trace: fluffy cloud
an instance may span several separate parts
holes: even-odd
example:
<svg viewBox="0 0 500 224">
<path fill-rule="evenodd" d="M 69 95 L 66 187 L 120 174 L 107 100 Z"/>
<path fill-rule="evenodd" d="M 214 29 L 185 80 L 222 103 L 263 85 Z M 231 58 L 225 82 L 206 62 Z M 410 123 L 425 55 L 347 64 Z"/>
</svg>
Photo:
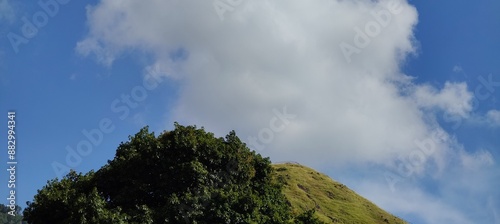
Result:
<svg viewBox="0 0 500 224">
<path fill-rule="evenodd" d="M 406 54 L 414 51 L 412 30 L 417 21 L 416 9 L 402 1 L 382 1 L 375 3 L 369 1 L 345 2 L 324 0 L 315 2 L 291 1 L 286 3 L 262 1 L 246 1 L 225 13 L 225 19 L 221 21 L 214 8 L 213 2 L 194 2 L 160 1 L 130 2 L 102 1 L 99 5 L 88 8 L 89 36 L 77 44 L 77 51 L 85 55 L 93 54 L 102 63 L 109 65 L 124 51 L 139 49 L 155 56 L 160 63 L 168 66 L 186 82 L 179 90 L 180 96 L 177 106 L 171 110 L 171 119 L 205 126 L 209 129 L 224 132 L 235 128 L 245 141 L 253 137 L 259 138 L 253 148 L 262 148 L 275 159 L 319 161 L 372 161 L 385 162 L 396 154 L 416 148 L 413 140 L 426 138 L 429 131 L 437 128 L 424 122 L 424 115 L 413 102 L 400 94 L 398 83 L 408 78 L 398 71 L 399 63 Z M 368 31 L 367 25 L 378 21 L 373 14 L 387 12 L 394 3 L 401 12 L 386 14 L 386 26 L 379 25 L 380 31 L 377 36 L 370 37 L 368 46 L 356 45 L 358 30 Z M 262 131 L 267 129 L 274 116 L 273 110 L 284 110 L 297 116 L 283 131 L 270 136 Z M 360 52 L 352 55 L 349 64 L 340 46 L 343 42 L 359 48 Z M 173 59 L 171 55 L 184 50 L 187 57 L 179 60 Z"/>
<path fill-rule="evenodd" d="M 500 111 L 498 110 L 491 110 L 487 112 L 486 116 L 486 120 L 490 125 L 495 126 L 500 126 Z"/>
<path fill-rule="evenodd" d="M 466 120 L 467 124 L 477 127 L 484 127 L 495 128 L 500 127 L 500 110 L 498 110 L 492 109 L 483 114 L 476 113 L 473 116 Z"/>
<path fill-rule="evenodd" d="M 373 180 L 364 180 L 357 183 L 357 191 L 374 201 L 380 206 L 399 214 L 405 214 L 409 216 L 416 215 L 418 216 L 418 223 L 445 223 L 468 224 L 474 223 L 464 214 L 452 206 L 440 200 L 436 200 L 434 196 L 429 194 L 414 186 L 405 186 L 404 189 L 394 192 L 389 191 L 386 185 Z M 419 214 L 426 214 L 420 217 Z"/>
<path fill-rule="evenodd" d="M 472 109 L 472 104 L 473 94 L 467 90 L 467 85 L 464 83 L 452 83 L 446 82 L 444 88 L 440 90 L 437 89 L 428 85 L 419 86 L 415 89 L 413 94 L 418 105 L 424 108 L 437 108 L 451 115 L 463 117 L 467 117 Z"/>
<path fill-rule="evenodd" d="M 312 165 L 335 164 L 339 165 L 371 163 L 394 168 L 396 158 L 405 157 L 422 150 L 422 142 L 432 145 L 432 152 L 426 155 L 425 162 L 433 161 L 441 171 L 449 161 L 445 158 L 458 153 L 456 140 L 443 130 L 435 120 L 436 111 L 467 117 L 471 109 L 472 96 L 465 83 L 448 83 L 442 88 L 416 84 L 399 69 L 406 56 L 415 52 L 413 30 L 418 20 L 416 9 L 404 0 L 356 1 L 319 0 L 315 1 L 231 1 L 235 4 L 216 9 L 213 6 L 226 1 L 165 1 L 161 0 L 129 1 L 101 0 L 98 4 L 87 8 L 89 35 L 77 44 L 76 49 L 82 55 L 95 57 L 100 63 L 109 66 L 126 52 L 137 52 L 155 60 L 151 62 L 169 71 L 169 77 L 180 80 L 176 106 L 168 109 L 169 125 L 174 121 L 202 126 L 221 135 L 233 129 L 253 148 L 277 161 L 292 160 Z M 418 170 L 421 175 L 427 166 L 423 165 Z M 455 216 L 440 220 L 455 221 Z M 440 137 L 435 137 L 436 132 L 443 133 Z"/>
<path fill-rule="evenodd" d="M 412 223 L 455 223 L 459 224 L 480 223 L 499 223 L 498 212 L 498 202 L 500 195 L 497 190 L 499 183 L 499 168 L 495 164 L 495 158 L 488 150 L 478 150 L 472 153 L 466 153 L 462 147 L 455 153 L 447 153 L 447 160 L 449 164 L 445 173 L 438 175 L 427 175 L 422 178 L 414 178 L 417 176 L 400 177 L 393 187 L 379 172 L 377 168 L 371 165 L 362 165 L 355 170 L 367 170 L 360 176 L 348 170 L 332 173 L 340 177 L 345 184 L 353 187 L 355 191 L 368 198 L 380 206 L 394 213 L 405 217 Z M 436 172 L 431 166 L 429 173 Z"/>
<path fill-rule="evenodd" d="M 494 159 L 490 152 L 483 150 L 476 152 L 472 154 L 467 154 L 463 152 L 460 153 L 460 155 L 461 161 L 464 167 L 465 168 L 474 170 L 484 166 L 490 166 L 495 164 Z"/>
<path fill-rule="evenodd" d="M 399 184 L 396 191 L 391 191 L 387 185 L 378 175 L 368 176 L 361 178 L 343 180 L 353 186 L 354 190 L 368 198 L 380 206 L 394 213 L 402 215 L 407 218 L 413 223 L 453 223 L 460 224 L 483 223 L 499 223 L 498 214 L 498 203 L 499 195 L 496 190 L 499 183 L 498 178 L 498 169 L 481 169 L 469 170 L 455 167 L 457 169 L 442 177 L 429 182 L 427 187 L 420 181 L 417 182 L 410 179 L 406 179 Z"/>
<path fill-rule="evenodd" d="M 398 155 L 405 155 L 419 148 L 414 142 L 432 138 L 431 133 L 441 129 L 426 113 L 427 109 L 434 109 L 464 116 L 469 112 L 471 95 L 464 84 L 446 84 L 442 90 L 427 85 L 415 86 L 409 77 L 399 72 L 399 65 L 406 55 L 414 52 L 413 28 L 417 22 L 416 9 L 404 1 L 335 1 L 327 0 L 311 2 L 295 1 L 281 2 L 245 1 L 225 12 L 222 22 L 212 2 L 146 1 L 142 2 L 105 0 L 88 9 L 89 36 L 77 44 L 77 51 L 84 55 L 94 55 L 101 63 L 109 65 L 125 51 L 138 51 L 153 55 L 157 63 L 167 67 L 183 81 L 176 106 L 169 113 L 172 120 L 197 124 L 222 133 L 235 129 L 251 147 L 271 156 L 275 160 L 300 160 L 310 164 L 330 162 L 372 162 L 388 164 Z M 270 123 L 276 115 L 273 111 L 281 111 L 285 109 L 295 117 L 282 131 L 270 130 Z M 352 46 L 355 51 L 346 56 L 344 45 Z M 437 141 L 440 150 L 448 149 L 447 142 Z M 411 86 L 411 93 L 403 93 L 403 87 Z"/>
</svg>

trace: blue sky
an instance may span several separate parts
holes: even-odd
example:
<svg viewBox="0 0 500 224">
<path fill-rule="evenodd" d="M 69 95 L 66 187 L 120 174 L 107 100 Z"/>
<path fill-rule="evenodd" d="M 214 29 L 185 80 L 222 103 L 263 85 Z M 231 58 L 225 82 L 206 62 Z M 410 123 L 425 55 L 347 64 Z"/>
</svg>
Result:
<svg viewBox="0 0 500 224">
<path fill-rule="evenodd" d="M 120 3 L 110 0 L 86 1 L 39 1 L 57 5 L 43 27 L 25 43 L 19 44 L 17 53 L 8 37 L 13 34 L 22 35 L 23 17 L 33 22 L 33 16 L 45 13 L 39 4 L 7 0 L 0 0 L 0 107 L 6 125 L 8 111 L 16 110 L 18 204 L 24 206 L 48 180 L 58 176 L 52 165 L 58 163 L 82 172 L 98 169 L 113 157 L 118 144 L 147 124 L 157 133 L 173 128 L 173 121 L 201 126 L 221 137 L 234 129 L 243 141 L 274 161 L 297 161 L 315 168 L 348 186 L 387 210 L 413 223 L 500 223 L 499 164 L 500 88 L 500 13 L 499 0 L 463 1 L 364 1 L 291 1 L 287 4 L 262 1 L 242 1 L 233 5 L 224 2 L 126 1 Z M 79 160 L 68 165 L 68 148 L 76 149 L 89 140 L 82 132 L 96 133 L 103 121 L 110 130 Z M 356 28 L 367 34 L 366 25 L 376 23 L 380 30 L 370 37 L 366 46 L 356 45 Z M 288 113 L 289 122 L 282 120 L 284 129 L 273 129 L 269 121 Z M 387 25 L 383 25 L 372 13 L 391 15 Z M 348 55 L 341 49 L 342 44 L 357 48 L 359 52 Z M 229 11 L 217 11 L 213 5 L 218 2 L 229 7 Z M 390 185 L 386 174 L 392 174 L 398 182 Z M 8 196 L 6 183 L 0 190 L 1 195 Z M 423 143 L 431 144 L 433 151 L 420 147 Z M 253 137 L 262 147 L 248 143 Z M 6 131 L 0 143 L 6 145 Z M 7 183 L 7 171 L 0 176 Z M 394 3 L 399 10 L 389 11 Z M 272 137 L 264 135 L 271 129 Z"/>
</svg>

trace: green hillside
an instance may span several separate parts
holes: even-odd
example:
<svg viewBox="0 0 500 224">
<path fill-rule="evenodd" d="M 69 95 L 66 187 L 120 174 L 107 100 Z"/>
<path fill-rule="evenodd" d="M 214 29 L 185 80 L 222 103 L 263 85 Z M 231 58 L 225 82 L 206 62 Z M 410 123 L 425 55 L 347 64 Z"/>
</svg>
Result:
<svg viewBox="0 0 500 224">
<path fill-rule="evenodd" d="M 407 223 L 401 219 L 392 215 L 381 209 L 371 202 L 355 193 L 344 185 L 333 180 L 329 177 L 310 168 L 297 164 L 288 163 L 284 164 L 273 164 L 279 181 L 286 183 L 283 189 L 284 194 L 291 204 L 294 213 L 298 214 L 310 209 L 315 208 L 317 216 L 323 221 L 329 223 L 353 223 L 388 224 Z"/>
</svg>

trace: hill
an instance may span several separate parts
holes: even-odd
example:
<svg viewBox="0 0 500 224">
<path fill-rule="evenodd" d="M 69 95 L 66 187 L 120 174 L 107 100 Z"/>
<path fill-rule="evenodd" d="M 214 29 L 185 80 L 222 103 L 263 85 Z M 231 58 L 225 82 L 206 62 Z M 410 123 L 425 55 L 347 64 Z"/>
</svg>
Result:
<svg viewBox="0 0 500 224">
<path fill-rule="evenodd" d="M 304 224 L 343 223 L 404 223 L 403 221 L 387 213 L 341 184 L 307 167 L 291 164 L 272 165 L 270 160 L 251 150 L 237 137 L 234 131 L 222 138 L 195 126 L 183 126 L 175 123 L 175 129 L 156 135 L 145 127 L 127 141 L 119 145 L 113 159 L 96 171 L 92 170 L 84 174 L 71 171 L 61 179 L 50 180 L 35 196 L 32 202 L 28 202 L 23 214 L 28 223 L 132 224 L 175 223 L 198 224 Z"/>
<path fill-rule="evenodd" d="M 283 192 L 290 203 L 294 214 L 298 214 L 314 208 L 319 219 L 327 223 L 354 223 L 387 224 L 401 224 L 408 223 L 403 220 L 386 212 L 368 200 L 362 197 L 342 184 L 333 180 L 325 174 L 320 173 L 313 169 L 298 164 L 287 163 L 283 164 L 272 164 L 276 171 L 278 180 L 284 184 Z"/>
</svg>

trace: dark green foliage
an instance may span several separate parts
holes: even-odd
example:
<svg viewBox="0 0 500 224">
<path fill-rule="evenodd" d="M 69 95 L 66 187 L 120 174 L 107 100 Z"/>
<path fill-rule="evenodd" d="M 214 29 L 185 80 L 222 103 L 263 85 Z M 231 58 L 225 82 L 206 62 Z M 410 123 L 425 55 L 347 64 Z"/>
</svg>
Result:
<svg viewBox="0 0 500 224">
<path fill-rule="evenodd" d="M 306 211 L 295 218 L 295 224 L 325 224 L 325 223 L 315 216 L 314 217 L 315 209 L 311 209 L 311 210 Z"/>
<path fill-rule="evenodd" d="M 173 131 L 164 132 L 157 137 L 145 127 L 125 143 L 121 143 L 116 152 L 115 158 L 96 172 L 90 172 L 84 175 L 72 172 L 61 180 L 53 180 L 40 190 L 24 212 L 26 219 L 29 223 L 192 223 L 287 223 L 292 220 L 290 207 L 282 193 L 282 185 L 275 181 L 273 169 L 268 158 L 264 158 L 248 149 L 232 131 L 224 138 L 218 138 L 202 129 L 198 129 L 194 126 L 181 126 L 176 123 Z"/>
<path fill-rule="evenodd" d="M 102 197 L 100 197 L 94 183 L 94 173 L 90 172 L 84 175 L 72 171 L 60 181 L 56 179 L 50 181 L 35 195 L 34 202 L 27 202 L 28 207 L 24 211 L 25 220 L 29 223 L 39 224 L 52 223 L 79 223 L 83 224 L 88 223 L 125 223 L 126 215 L 120 215 L 119 211 L 106 208 L 106 203 Z"/>
<path fill-rule="evenodd" d="M 14 213 L 11 212 L 11 209 L 7 206 L 2 204 L 0 204 L 0 223 L 5 224 L 19 224 L 23 218 L 20 213 L 21 209 L 20 207 L 16 205 Z M 13 214 L 15 215 L 13 217 L 12 213 Z M 10 211 L 11 213 L 9 214 Z"/>
</svg>

